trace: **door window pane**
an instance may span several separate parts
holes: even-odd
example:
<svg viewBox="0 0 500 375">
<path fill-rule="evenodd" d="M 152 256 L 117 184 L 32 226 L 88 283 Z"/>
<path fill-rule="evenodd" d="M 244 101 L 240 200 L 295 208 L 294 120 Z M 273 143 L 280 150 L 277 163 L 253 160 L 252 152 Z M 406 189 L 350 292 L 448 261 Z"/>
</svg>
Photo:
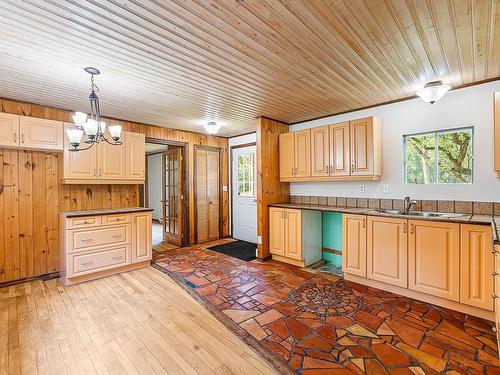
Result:
<svg viewBox="0 0 500 375">
<path fill-rule="evenodd" d="M 243 196 L 255 196 L 255 156 L 254 152 L 249 154 L 238 155 L 238 195 Z"/>
</svg>

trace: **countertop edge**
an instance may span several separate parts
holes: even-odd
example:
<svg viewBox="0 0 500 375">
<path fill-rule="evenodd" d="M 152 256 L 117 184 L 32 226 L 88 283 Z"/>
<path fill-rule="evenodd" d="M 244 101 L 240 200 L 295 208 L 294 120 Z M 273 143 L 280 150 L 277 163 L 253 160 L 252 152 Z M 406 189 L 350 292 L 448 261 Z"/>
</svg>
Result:
<svg viewBox="0 0 500 375">
<path fill-rule="evenodd" d="M 129 208 L 107 209 L 80 210 L 76 211 L 60 211 L 58 214 L 66 218 L 80 217 L 89 216 L 100 216 L 113 214 L 126 213 L 144 212 L 151 211 L 155 211 L 151 208 L 143 207 L 133 207 Z"/>
</svg>

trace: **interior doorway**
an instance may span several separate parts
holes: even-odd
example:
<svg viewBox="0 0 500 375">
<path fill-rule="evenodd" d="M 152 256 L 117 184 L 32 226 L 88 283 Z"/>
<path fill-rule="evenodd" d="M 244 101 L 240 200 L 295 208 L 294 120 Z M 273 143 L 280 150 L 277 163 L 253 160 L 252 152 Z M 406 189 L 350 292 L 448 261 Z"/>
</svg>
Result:
<svg viewBox="0 0 500 375">
<path fill-rule="evenodd" d="M 186 181 L 187 171 L 186 157 L 187 153 L 187 145 L 180 143 L 146 138 L 146 179 L 143 194 L 144 205 L 153 209 L 152 215 L 153 219 L 152 233 L 153 247 L 164 250 L 186 245 L 189 238 L 189 229 L 186 221 L 188 217 L 187 185 Z"/>
<path fill-rule="evenodd" d="M 257 169 L 256 166 L 256 144 L 246 144 L 248 145 L 235 146 L 231 148 L 232 158 L 231 176 L 232 184 L 232 236 L 237 239 L 257 244 L 257 207 L 256 184 Z"/>
</svg>

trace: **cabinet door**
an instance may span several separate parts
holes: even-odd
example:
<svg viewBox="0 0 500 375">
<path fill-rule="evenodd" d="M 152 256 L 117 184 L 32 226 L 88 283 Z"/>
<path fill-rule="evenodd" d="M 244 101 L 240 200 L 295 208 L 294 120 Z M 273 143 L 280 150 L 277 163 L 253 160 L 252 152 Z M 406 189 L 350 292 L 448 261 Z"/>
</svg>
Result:
<svg viewBox="0 0 500 375">
<path fill-rule="evenodd" d="M 295 177 L 311 177 L 311 167 L 310 136 L 311 134 L 310 129 L 300 131 L 294 132 L 294 146 L 295 153 L 294 157 L 295 171 Z"/>
<path fill-rule="evenodd" d="M 407 220 L 405 219 L 368 216 L 367 241 L 367 276 L 368 278 L 407 288 Z"/>
<path fill-rule="evenodd" d="M 417 220 L 409 220 L 409 289 L 452 300 L 459 301 L 460 297 L 460 229 L 459 224 L 454 223 Z"/>
<path fill-rule="evenodd" d="M 373 148 L 373 120 L 370 116 L 370 118 L 361 119 L 350 122 L 350 136 L 351 168 L 351 175 L 373 175 L 374 171 Z"/>
<path fill-rule="evenodd" d="M 270 253 L 283 256 L 285 255 L 285 230 L 284 209 L 274 207 L 270 207 L 269 209 L 270 241 L 269 245 L 270 249 Z"/>
<path fill-rule="evenodd" d="M 460 302 L 465 304 L 493 311 L 493 284 L 491 278 L 491 273 L 494 268 L 494 256 L 491 250 L 491 245 L 492 231 L 490 225 L 477 225 L 461 224 L 460 230 Z"/>
<path fill-rule="evenodd" d="M 139 133 L 125 132 L 126 163 L 126 178 L 136 180 L 144 180 L 145 176 L 145 135 Z"/>
<path fill-rule="evenodd" d="M 100 143 L 98 146 L 98 178 L 105 180 L 126 180 L 126 146 L 124 142 L 122 145 L 111 145 L 107 143 Z M 111 140 L 111 136 L 107 133 L 106 137 Z"/>
<path fill-rule="evenodd" d="M 350 174 L 350 146 L 349 139 L 350 133 L 349 122 L 335 124 L 330 126 L 330 176 L 342 176 Z"/>
<path fill-rule="evenodd" d="M 67 137 L 64 137 L 63 171 L 63 179 L 97 180 L 97 149 L 96 144 L 87 150 L 72 152 L 74 151 L 68 151 L 72 148 Z M 64 125 L 64 131 L 65 133 L 67 128 L 74 128 L 74 124 L 66 123 Z M 84 142 L 88 139 L 84 136 L 82 139 L 81 147 L 88 147 Z"/>
<path fill-rule="evenodd" d="M 495 296 L 494 300 L 495 320 L 496 326 L 495 324 L 496 332 L 497 342 L 499 353 L 500 351 L 500 298 L 497 296 L 500 296 L 500 245 L 496 244 L 494 248 L 494 269 L 493 273 L 494 277 L 494 288 Z"/>
<path fill-rule="evenodd" d="M 320 127 L 311 129 L 311 176 L 329 176 L 329 171 L 330 161 L 329 159 L 330 155 L 329 148 L 330 150 L 329 141 L 329 126 Z"/>
<path fill-rule="evenodd" d="M 14 114 L 0 113 L 0 147 L 6 147 L 19 146 L 19 116 Z"/>
<path fill-rule="evenodd" d="M 288 133 L 284 133 L 279 135 L 279 171 L 281 179 L 286 178 L 292 178 L 294 175 L 294 159 L 295 161 L 294 152 L 294 133 L 290 132 Z"/>
<path fill-rule="evenodd" d="M 359 215 L 343 214 L 343 238 L 342 261 L 342 268 L 344 272 L 359 276 L 366 277 L 366 216 Z"/>
<path fill-rule="evenodd" d="M 494 95 L 494 170 L 498 173 L 500 173 L 500 92 L 496 92 Z"/>
<path fill-rule="evenodd" d="M 134 263 L 152 259 L 152 216 L 151 212 L 142 212 L 134 214 L 133 225 L 132 253 L 131 262 Z"/>
<path fill-rule="evenodd" d="M 49 150 L 62 151 L 64 142 L 63 136 L 64 132 L 63 127 L 63 122 L 30 117 L 22 116 L 20 118 L 20 146 L 28 148 Z"/>
<path fill-rule="evenodd" d="M 285 209 L 285 255 L 286 257 L 298 260 L 302 260 L 302 227 L 301 210 L 295 210 Z"/>
</svg>

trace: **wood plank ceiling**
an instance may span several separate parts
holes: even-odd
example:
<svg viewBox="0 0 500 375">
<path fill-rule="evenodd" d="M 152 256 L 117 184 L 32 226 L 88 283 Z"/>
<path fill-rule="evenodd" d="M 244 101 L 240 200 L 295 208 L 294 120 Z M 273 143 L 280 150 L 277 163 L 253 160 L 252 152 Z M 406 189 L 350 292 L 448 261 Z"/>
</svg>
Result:
<svg viewBox="0 0 500 375">
<path fill-rule="evenodd" d="M 239 1 L 221 0 L 194 1 L 188 0 L 88 0 L 1 0 L 0 5 L 0 96 L 66 109 L 87 111 L 88 77 L 81 69 L 85 66 L 96 66 L 104 73 L 97 78 L 105 116 L 201 132 L 201 126 L 211 119 L 224 125 L 219 134 L 228 136 L 254 131 L 256 116 L 265 116 L 290 123 L 412 96 L 424 82 L 440 78 L 455 86 L 500 76 L 500 0 L 243 0 Z"/>
</svg>

